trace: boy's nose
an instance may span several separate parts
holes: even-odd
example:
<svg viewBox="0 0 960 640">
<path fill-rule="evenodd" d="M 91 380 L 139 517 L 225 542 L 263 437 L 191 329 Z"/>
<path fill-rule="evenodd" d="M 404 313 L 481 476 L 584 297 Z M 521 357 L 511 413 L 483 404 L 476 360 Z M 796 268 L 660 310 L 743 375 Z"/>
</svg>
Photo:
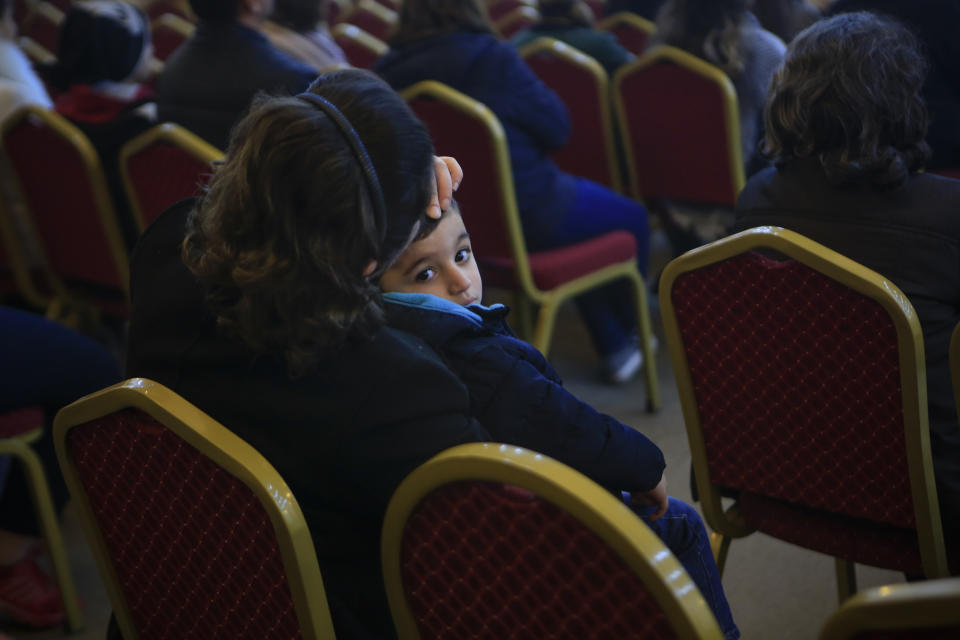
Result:
<svg viewBox="0 0 960 640">
<path fill-rule="evenodd" d="M 450 289 L 451 293 L 458 294 L 464 292 L 471 286 L 472 282 L 466 273 L 458 269 L 453 272 L 450 281 Z"/>
</svg>

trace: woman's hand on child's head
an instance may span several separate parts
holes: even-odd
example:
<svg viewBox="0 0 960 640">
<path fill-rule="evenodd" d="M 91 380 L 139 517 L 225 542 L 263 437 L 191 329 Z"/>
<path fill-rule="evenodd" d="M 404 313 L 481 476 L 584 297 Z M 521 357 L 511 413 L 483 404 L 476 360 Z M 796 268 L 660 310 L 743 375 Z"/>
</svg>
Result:
<svg viewBox="0 0 960 640">
<path fill-rule="evenodd" d="M 657 510 L 650 516 L 650 521 L 652 522 L 657 520 L 664 515 L 668 507 L 668 496 L 666 492 L 667 482 L 664 474 L 657 486 L 652 490 L 645 492 L 633 492 L 631 495 L 631 502 L 636 505 L 657 506 Z"/>
<path fill-rule="evenodd" d="M 427 210 L 427 217 L 434 219 L 440 219 L 443 210 L 447 209 L 450 205 L 454 191 L 458 188 L 463 177 L 463 172 L 457 161 L 451 157 L 438 157 L 434 156 L 435 171 L 434 188 L 430 203 Z"/>
</svg>

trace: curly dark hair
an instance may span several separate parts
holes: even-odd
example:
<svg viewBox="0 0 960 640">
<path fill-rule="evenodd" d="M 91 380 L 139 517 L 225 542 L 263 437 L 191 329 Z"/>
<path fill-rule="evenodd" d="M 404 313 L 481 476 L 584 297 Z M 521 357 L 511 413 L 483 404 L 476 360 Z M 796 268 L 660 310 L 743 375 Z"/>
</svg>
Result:
<svg viewBox="0 0 960 640">
<path fill-rule="evenodd" d="M 292 378 L 308 373 L 323 353 L 347 342 L 369 337 L 383 325 L 383 308 L 376 280 L 406 246 L 423 219 L 430 198 L 433 172 L 433 147 L 426 129 L 394 91 L 372 73 L 351 68 L 321 76 L 308 90 L 336 105 L 363 141 L 379 179 L 386 205 L 386 230 L 381 228 L 360 164 L 340 130 L 322 110 L 304 98 L 257 96 L 250 110 L 233 131 L 225 160 L 190 216 L 182 253 L 184 262 L 204 287 L 208 304 L 221 326 L 237 335 L 255 352 L 282 355 Z M 373 260 L 378 265 L 373 274 L 364 274 Z"/>
<path fill-rule="evenodd" d="M 391 47 L 397 47 L 436 35 L 464 32 L 493 33 L 483 0 L 404 0 L 401 6 L 397 28 L 390 40 Z"/>
<path fill-rule="evenodd" d="M 865 183 L 879 189 L 893 189 L 903 185 L 909 175 L 921 170 L 929 157 L 930 150 L 925 140 L 928 122 L 927 110 L 921 94 L 927 65 L 919 43 L 909 30 L 894 20 L 865 12 L 838 15 L 815 23 L 799 34 L 789 46 L 783 66 L 774 76 L 764 111 L 765 131 L 764 152 L 779 168 L 798 158 L 817 157 L 831 184 L 839 185 Z"/>
</svg>

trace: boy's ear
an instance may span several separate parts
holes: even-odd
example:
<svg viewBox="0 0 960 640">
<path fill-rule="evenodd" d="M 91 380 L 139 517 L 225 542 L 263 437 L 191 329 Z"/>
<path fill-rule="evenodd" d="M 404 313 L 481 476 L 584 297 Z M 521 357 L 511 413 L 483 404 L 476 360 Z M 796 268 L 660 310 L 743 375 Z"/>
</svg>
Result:
<svg viewBox="0 0 960 640">
<path fill-rule="evenodd" d="M 378 266 L 378 262 L 375 260 L 371 260 L 363 270 L 363 277 L 367 278 L 371 276 L 376 270 Z"/>
</svg>

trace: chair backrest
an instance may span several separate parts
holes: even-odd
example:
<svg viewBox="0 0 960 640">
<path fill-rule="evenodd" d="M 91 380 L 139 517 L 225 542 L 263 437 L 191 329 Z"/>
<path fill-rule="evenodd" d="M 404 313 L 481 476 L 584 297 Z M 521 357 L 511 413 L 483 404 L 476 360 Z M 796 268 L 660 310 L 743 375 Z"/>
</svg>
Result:
<svg viewBox="0 0 960 640">
<path fill-rule="evenodd" d="M 124 144 L 119 153 L 119 164 L 125 190 L 133 213 L 141 231 L 171 205 L 180 200 L 198 194 L 212 172 L 211 163 L 223 158 L 223 153 L 197 136 L 180 126 L 172 123 L 164 123 L 155 126 Z"/>
<path fill-rule="evenodd" d="M 954 392 L 955 405 L 958 412 L 958 418 L 960 418 L 960 324 L 958 324 L 952 333 L 949 348 L 949 361 L 952 384 Z"/>
<path fill-rule="evenodd" d="M 85 397 L 62 409 L 55 418 L 54 435 L 58 458 L 107 587 L 123 636 L 128 640 L 203 638 L 208 639 L 333 638 L 334 634 L 312 540 L 296 500 L 276 470 L 252 447 L 172 391 L 152 381 L 134 378 Z"/>
<path fill-rule="evenodd" d="M 64 118 L 46 108 L 30 105 L 21 108 L 4 121 L 0 130 L 0 151 L 10 167 L 49 265 L 54 274 L 69 283 L 126 291 L 128 284 L 128 263 L 127 252 L 97 153 L 84 134 Z"/>
<path fill-rule="evenodd" d="M 396 27 L 399 15 L 374 0 L 358 0 L 350 10 L 338 19 L 342 22 L 353 24 L 384 43 L 389 39 Z"/>
<path fill-rule="evenodd" d="M 151 21 L 151 35 L 154 48 L 154 57 L 160 61 L 166 61 L 175 50 L 193 34 L 195 27 L 193 23 L 181 16 L 173 13 L 164 13 Z"/>
<path fill-rule="evenodd" d="M 338 24 L 331 29 L 331 35 L 343 51 L 351 65 L 358 68 L 370 69 L 377 60 L 388 52 L 389 46 L 384 42 L 376 38 L 359 27 L 349 23 L 343 22 Z"/>
<path fill-rule="evenodd" d="M 954 640 L 960 637 L 960 577 L 911 583 L 890 585 L 871 589 L 857 594 L 848 600 L 829 618 L 820 635 L 820 640 Z"/>
<path fill-rule="evenodd" d="M 493 23 L 495 31 L 499 34 L 502 39 L 507 40 L 520 31 L 531 27 L 540 21 L 540 13 L 535 7 L 527 5 L 522 5 L 516 7 L 501 17 Z"/>
<path fill-rule="evenodd" d="M 19 28 L 19 34 L 30 39 L 41 47 L 55 56 L 58 50 L 58 42 L 60 26 L 64 18 L 64 12 L 49 2 L 39 2 L 31 6 L 30 10 Z"/>
<path fill-rule="evenodd" d="M 537 291 L 530 268 L 516 201 L 514 185 L 505 133 L 498 119 L 485 105 L 443 84 L 433 81 L 423 81 L 405 89 L 401 94 L 418 117 L 428 128 L 438 153 L 456 157 L 471 180 L 464 180 L 456 195 L 481 269 L 502 270 L 506 264 L 514 270 L 517 283 L 527 292 Z"/>
<path fill-rule="evenodd" d="M 381 554 L 388 598 L 399 638 L 664 638 L 722 638 L 717 622 L 690 577 L 654 533 L 620 501 L 582 474 L 550 458 L 513 446 L 489 443 L 456 446 L 438 455 L 411 473 L 396 490 L 385 515 Z"/>
<path fill-rule="evenodd" d="M 616 191 L 621 191 L 620 174 L 612 122 L 612 108 L 609 95 L 609 80 L 603 68 L 595 59 L 553 38 L 538 38 L 520 50 L 520 54 L 536 75 L 559 96 L 566 106 L 571 119 L 571 134 L 565 146 L 552 154 L 552 158 L 563 171 L 598 182 Z"/>
<path fill-rule="evenodd" d="M 659 292 L 665 330 L 675 373 L 705 517 L 715 529 L 725 529 L 719 489 L 733 489 L 813 509 L 916 532 L 923 568 L 929 577 L 946 575 L 943 542 L 930 454 L 923 344 L 918 318 L 906 296 L 882 276 L 798 234 L 778 227 L 758 227 L 698 248 L 672 261 L 663 272 Z"/>
<path fill-rule="evenodd" d="M 15 291 L 20 294 L 29 305 L 40 310 L 46 309 L 52 300 L 53 294 L 49 273 L 44 264 L 31 265 L 26 249 L 27 241 L 36 246 L 36 239 L 24 237 L 30 230 L 17 222 L 11 209 L 11 203 L 7 201 L 3 194 L 4 187 L 0 184 L 0 296 Z"/>
<path fill-rule="evenodd" d="M 487 15 L 490 22 L 495 23 L 513 10 L 519 7 L 529 7 L 536 8 L 538 4 L 536 0 L 492 0 L 487 3 Z"/>
<path fill-rule="evenodd" d="M 623 47 L 632 53 L 639 56 L 644 53 L 652 36 L 656 33 L 656 25 L 648 19 L 630 12 L 619 12 L 604 18 L 597 23 L 597 28 L 612 33 Z"/>
<path fill-rule="evenodd" d="M 196 19 L 190 8 L 188 0 L 151 0 L 145 11 L 152 22 L 163 16 L 168 14 L 177 16 L 193 24 Z"/>
<path fill-rule="evenodd" d="M 637 198 L 663 198 L 733 207 L 745 180 L 742 156 L 737 99 L 734 87 L 725 73 L 718 68 L 682 50 L 658 45 L 633 62 L 618 69 L 613 78 L 613 92 L 619 130 L 623 138 L 628 168 L 628 179 L 633 196 Z"/>
</svg>

